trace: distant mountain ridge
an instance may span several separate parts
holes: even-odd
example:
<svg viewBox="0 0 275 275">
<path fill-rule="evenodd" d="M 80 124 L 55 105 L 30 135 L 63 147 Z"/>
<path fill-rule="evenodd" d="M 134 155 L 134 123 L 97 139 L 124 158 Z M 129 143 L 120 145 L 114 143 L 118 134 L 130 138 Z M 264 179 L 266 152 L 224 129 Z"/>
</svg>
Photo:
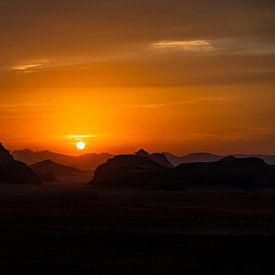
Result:
<svg viewBox="0 0 275 275">
<path fill-rule="evenodd" d="M 73 156 L 62 154 L 52 152 L 47 150 L 35 152 L 29 149 L 25 149 L 12 152 L 15 160 L 21 161 L 29 165 L 42 161 L 47 160 L 51 160 L 55 162 L 63 165 L 70 166 L 83 170 L 94 170 L 99 165 L 105 163 L 109 159 L 113 157 L 114 155 L 107 153 L 95 154 L 97 153 L 85 154 L 78 156 Z M 151 155 L 147 152 L 143 150 L 145 152 L 138 152 L 141 154 L 147 154 L 157 159 L 162 158 L 162 163 L 166 162 L 167 165 L 172 164 L 173 166 L 177 166 L 183 163 L 208 162 L 217 161 L 225 157 L 224 155 L 220 155 L 206 152 L 197 152 L 181 156 L 177 156 L 168 152 L 160 153 L 154 153 Z M 275 155 L 255 154 L 231 154 L 234 156 L 241 158 L 253 157 L 257 157 L 262 159 L 269 164 L 275 165 Z M 160 154 L 164 155 L 167 158 L 168 162 L 163 158 Z"/>
<path fill-rule="evenodd" d="M 170 153 L 165 152 L 167 153 L 163 153 L 174 166 L 177 166 L 184 163 L 206 162 L 209 162 L 218 161 L 225 157 L 226 156 L 203 152 L 193 153 L 182 156 L 176 156 Z M 275 165 L 275 155 L 254 154 L 249 155 L 241 154 L 232 154 L 232 156 L 234 156 L 238 158 L 245 158 L 254 157 L 263 159 L 266 163 L 270 164 Z"/>
<path fill-rule="evenodd" d="M 114 156 L 107 153 L 95 154 L 97 153 L 86 154 L 78 156 L 73 156 L 56 153 L 47 150 L 43 151 L 39 151 L 35 152 L 29 149 L 21 150 L 11 152 L 15 159 L 23 162 L 29 165 L 32 165 L 38 162 L 49 160 L 62 165 L 71 166 L 83 170 L 93 170 L 100 164 L 106 162 L 110 158 Z"/>
<path fill-rule="evenodd" d="M 70 176 L 72 175 L 81 174 L 85 172 L 83 171 L 78 169 L 70 166 L 66 166 L 64 165 L 58 164 L 50 160 L 46 160 L 39 162 L 32 165 L 30 167 L 35 173 L 40 174 L 46 174 L 50 172 L 56 177 Z"/>
<path fill-rule="evenodd" d="M 176 156 L 170 153 L 163 153 L 174 166 L 177 166 L 183 163 L 205 162 L 208 162 L 217 161 L 223 158 L 224 156 L 214 154 L 205 152 L 200 152 L 196 153 L 193 153 L 182 156 Z"/>
</svg>

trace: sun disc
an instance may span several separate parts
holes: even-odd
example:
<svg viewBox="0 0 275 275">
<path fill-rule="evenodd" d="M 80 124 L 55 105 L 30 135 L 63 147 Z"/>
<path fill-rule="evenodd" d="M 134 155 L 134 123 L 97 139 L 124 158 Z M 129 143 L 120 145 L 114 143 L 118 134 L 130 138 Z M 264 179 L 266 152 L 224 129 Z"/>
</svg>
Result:
<svg viewBox="0 0 275 275">
<path fill-rule="evenodd" d="M 84 150 L 86 148 L 86 144 L 82 141 L 80 141 L 76 143 L 76 148 L 79 150 Z"/>
</svg>

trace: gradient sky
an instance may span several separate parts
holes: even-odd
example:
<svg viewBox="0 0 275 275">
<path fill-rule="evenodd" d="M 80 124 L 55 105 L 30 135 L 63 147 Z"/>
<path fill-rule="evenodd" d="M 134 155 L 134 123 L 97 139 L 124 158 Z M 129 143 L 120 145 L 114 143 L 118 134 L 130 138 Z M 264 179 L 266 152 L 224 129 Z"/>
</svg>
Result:
<svg viewBox="0 0 275 275">
<path fill-rule="evenodd" d="M 130 152 L 142 147 L 152 151 L 169 151 L 180 154 L 196 151 L 210 151 L 218 153 L 275 153 L 275 0 L 269 0 L 119 0 L 25 0 L 0 0 L 0 140 L 11 150 L 28 147 L 37 150 L 48 149 L 71 154 L 77 154 L 74 144 L 77 140 L 87 141 L 87 152 L 98 152 L 107 151 L 113 153 Z"/>
</svg>

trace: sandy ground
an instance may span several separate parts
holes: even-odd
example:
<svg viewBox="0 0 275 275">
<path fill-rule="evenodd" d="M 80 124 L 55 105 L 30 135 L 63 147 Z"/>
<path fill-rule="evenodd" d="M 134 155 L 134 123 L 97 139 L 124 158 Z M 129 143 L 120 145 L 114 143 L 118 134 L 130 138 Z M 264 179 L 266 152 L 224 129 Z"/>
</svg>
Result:
<svg viewBox="0 0 275 275">
<path fill-rule="evenodd" d="M 275 190 L 247 191 L 225 190 L 191 190 L 183 192 L 97 190 L 89 186 L 62 183 L 38 186 L 0 185 L 0 270 L 9 270 L 12 274 L 27 270 L 42 272 L 58 271 L 79 274 L 87 273 L 91 274 L 184 274 L 245 274 L 274 274 L 275 270 L 272 263 L 275 246 Z"/>
</svg>

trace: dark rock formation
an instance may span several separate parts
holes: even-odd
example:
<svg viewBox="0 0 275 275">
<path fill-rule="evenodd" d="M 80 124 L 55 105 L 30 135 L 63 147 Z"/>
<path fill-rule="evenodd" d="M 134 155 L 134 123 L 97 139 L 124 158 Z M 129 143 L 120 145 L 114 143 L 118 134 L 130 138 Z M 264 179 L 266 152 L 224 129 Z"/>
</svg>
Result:
<svg viewBox="0 0 275 275">
<path fill-rule="evenodd" d="M 223 158 L 220 161 L 203 163 L 204 162 L 183 164 L 173 168 L 167 168 L 155 162 L 151 158 L 132 155 L 121 155 L 109 160 L 104 164 L 99 166 L 95 172 L 94 177 L 91 183 L 96 187 L 125 188 L 138 188 L 160 190 L 184 190 L 189 187 L 213 187 L 236 188 L 261 188 L 275 186 L 275 174 L 271 167 L 265 163 L 262 159 L 254 158 L 243 158 L 239 159 L 231 156 Z"/>
<path fill-rule="evenodd" d="M 7 149 L 3 147 L 5 146 L 2 145 L 2 143 L 0 143 L 0 164 L 3 163 L 11 162 L 15 160 L 14 159 L 13 157 Z"/>
<path fill-rule="evenodd" d="M 19 161 L 15 161 L 9 151 L 4 148 L 2 144 L 0 144 L 0 183 L 23 184 L 41 184 L 41 182 L 35 173 L 24 163 Z"/>
<path fill-rule="evenodd" d="M 217 162 L 201 163 L 194 163 L 182 164 L 174 168 L 169 175 L 169 180 L 178 184 L 182 184 L 187 187 L 200 186 L 213 186 L 224 187 L 249 188 L 268 187 L 274 184 L 272 171 L 268 165 L 261 159 L 257 158 L 243 158 L 239 159 L 231 156 L 224 158 Z"/>
<path fill-rule="evenodd" d="M 150 157 L 152 160 L 161 165 L 164 167 L 168 168 L 172 168 L 174 167 L 169 161 L 165 155 L 160 153 L 153 153 Z"/>
<path fill-rule="evenodd" d="M 153 182 L 158 181 L 164 175 L 162 174 L 166 172 L 166 168 L 147 157 L 134 155 L 119 155 L 109 160 L 104 164 L 100 165 L 96 170 L 91 184 L 97 187 L 104 187 L 127 188 L 150 188 Z"/>
<path fill-rule="evenodd" d="M 166 168 L 172 168 L 173 166 L 164 154 L 160 153 L 154 153 L 150 155 L 148 152 L 143 149 L 141 149 L 134 154 L 137 156 L 146 157 L 161 165 Z"/>
<path fill-rule="evenodd" d="M 143 157 L 146 157 L 150 158 L 150 154 L 146 151 L 143 149 L 141 149 L 135 153 L 135 155 Z"/>
</svg>

